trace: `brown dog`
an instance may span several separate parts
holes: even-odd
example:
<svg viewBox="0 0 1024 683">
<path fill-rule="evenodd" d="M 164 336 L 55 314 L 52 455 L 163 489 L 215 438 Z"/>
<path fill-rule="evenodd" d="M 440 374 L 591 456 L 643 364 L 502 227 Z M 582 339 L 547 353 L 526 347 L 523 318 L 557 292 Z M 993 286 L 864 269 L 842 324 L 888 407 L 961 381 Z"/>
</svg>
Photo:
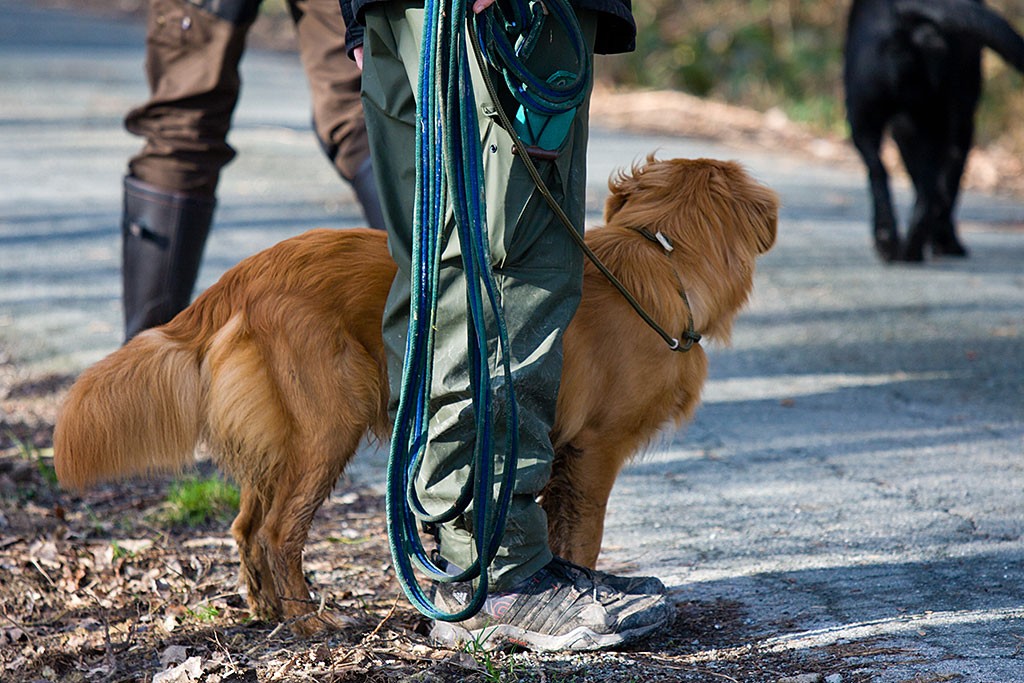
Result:
<svg viewBox="0 0 1024 683">
<path fill-rule="evenodd" d="M 295 618 L 313 611 L 302 569 L 302 551 L 313 518 L 366 432 L 388 437 L 388 386 L 381 328 L 383 306 L 396 270 L 382 232 L 316 230 L 284 241 L 239 263 L 168 324 L 142 334 L 83 373 L 69 393 L 55 431 L 55 464 L 60 483 L 72 487 L 189 465 L 198 442 L 206 441 L 217 463 L 241 486 L 241 509 L 232 526 L 251 609 L 261 619 Z M 588 261 L 580 307 L 565 335 L 563 376 L 552 437 L 556 453 L 553 477 L 542 498 L 554 553 L 593 568 L 599 552 L 607 499 L 620 468 L 667 423 L 691 416 L 706 376 L 706 357 L 699 345 L 686 352 L 672 352 Z M 696 329 L 706 338 L 728 342 L 733 318 L 750 294 L 756 257 L 770 249 L 776 237 L 777 196 L 730 161 L 648 159 L 647 163 L 612 179 L 605 211 L 606 227 L 589 232 L 586 242 L 662 327 L 677 335 L 685 329 L 689 312 L 679 289 L 685 288 Z M 306 635 L 332 623 L 324 617 L 294 621 L 294 631 Z M 671 250 L 652 237 L 660 232 Z"/>
</svg>

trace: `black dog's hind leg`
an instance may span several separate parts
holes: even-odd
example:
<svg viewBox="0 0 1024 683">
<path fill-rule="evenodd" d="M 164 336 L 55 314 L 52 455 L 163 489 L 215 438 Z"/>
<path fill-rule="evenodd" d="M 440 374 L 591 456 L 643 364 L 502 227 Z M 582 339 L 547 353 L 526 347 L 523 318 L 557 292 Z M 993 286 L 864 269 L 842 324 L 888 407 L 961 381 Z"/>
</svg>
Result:
<svg viewBox="0 0 1024 683">
<path fill-rule="evenodd" d="M 973 122 L 969 116 L 966 123 L 953 133 L 954 143 L 950 145 L 940 171 L 940 189 L 943 193 L 943 204 L 946 212 L 939 217 L 933 229 L 931 240 L 932 252 L 936 255 L 959 257 L 966 257 L 969 253 L 957 237 L 953 214 L 955 210 L 968 153 L 973 143 Z"/>
<path fill-rule="evenodd" d="M 867 168 L 873 209 L 873 238 L 876 251 L 884 261 L 894 261 L 899 256 L 899 238 L 896 219 L 889 186 L 889 177 L 880 155 L 881 144 L 884 127 L 883 123 L 867 122 L 861 120 L 855 125 L 851 124 L 853 141 Z"/>
<path fill-rule="evenodd" d="M 939 122 L 922 120 L 910 121 L 899 117 L 894 122 L 892 132 L 915 190 L 916 198 L 906 239 L 899 257 L 903 261 L 918 262 L 924 260 L 924 246 L 930 243 L 936 254 L 965 255 L 966 251 L 959 242 L 955 234 L 953 214 L 966 157 L 966 149 L 960 146 L 961 139 L 954 143 Z"/>
</svg>

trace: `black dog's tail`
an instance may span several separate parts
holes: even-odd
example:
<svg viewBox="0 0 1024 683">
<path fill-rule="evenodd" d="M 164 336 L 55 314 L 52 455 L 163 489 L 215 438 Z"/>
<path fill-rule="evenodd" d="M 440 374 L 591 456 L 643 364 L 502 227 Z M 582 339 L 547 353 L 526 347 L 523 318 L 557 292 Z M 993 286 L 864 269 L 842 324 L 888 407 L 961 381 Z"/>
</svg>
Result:
<svg viewBox="0 0 1024 683">
<path fill-rule="evenodd" d="M 979 2 L 968 0 L 896 0 L 893 5 L 897 14 L 916 17 L 933 23 L 943 30 L 952 33 L 963 33 L 972 36 L 994 51 L 1020 72 L 1024 74 L 1024 38 L 1002 16 Z"/>
</svg>

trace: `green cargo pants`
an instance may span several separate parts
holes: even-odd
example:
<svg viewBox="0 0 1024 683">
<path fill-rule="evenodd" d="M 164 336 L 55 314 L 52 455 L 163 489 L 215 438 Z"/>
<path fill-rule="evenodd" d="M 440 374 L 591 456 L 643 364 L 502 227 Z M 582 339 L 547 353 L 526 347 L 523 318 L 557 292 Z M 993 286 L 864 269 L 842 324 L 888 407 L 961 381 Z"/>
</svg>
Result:
<svg viewBox="0 0 1024 683">
<path fill-rule="evenodd" d="M 495 106 L 502 106 L 512 119 L 516 106 L 497 73 L 491 77 L 503 92 L 500 103 L 491 102 L 478 72 L 473 77 L 483 145 L 487 215 L 493 266 L 510 341 L 511 366 L 519 413 L 520 452 L 512 504 L 502 545 L 491 567 L 491 590 L 508 588 L 542 568 L 552 557 L 547 541 L 547 519 L 536 498 L 550 478 L 553 453 L 550 438 L 561 371 L 561 339 L 579 303 L 582 280 L 582 255 L 534 186 L 521 160 L 512 153 L 512 140 L 494 119 Z M 415 137 L 415 97 L 423 16 L 422 3 L 388 2 L 368 6 L 365 18 L 363 102 L 375 170 L 389 232 L 390 249 L 399 267 L 385 310 L 383 333 L 388 351 L 393 407 L 397 402 L 408 327 L 416 168 Z M 446 246 L 440 275 L 442 292 L 438 306 L 429 445 L 417 486 L 429 512 L 450 508 L 468 475 L 475 437 L 468 366 L 466 292 L 456 234 Z M 589 96 L 579 109 L 556 161 L 537 161 L 542 176 L 576 227 L 582 231 L 585 205 Z M 468 515 L 440 528 L 440 553 L 449 561 L 464 568 L 475 562 L 473 520 Z M 541 39 L 531 59 L 535 73 L 546 77 L 559 69 L 577 70 L 567 40 L 549 28 L 550 39 Z M 592 48 L 596 28 L 595 17 L 581 13 L 580 22 Z M 490 339 L 492 376 L 501 377 L 496 340 Z M 495 417 L 495 445 L 505 441 L 504 414 Z"/>
</svg>

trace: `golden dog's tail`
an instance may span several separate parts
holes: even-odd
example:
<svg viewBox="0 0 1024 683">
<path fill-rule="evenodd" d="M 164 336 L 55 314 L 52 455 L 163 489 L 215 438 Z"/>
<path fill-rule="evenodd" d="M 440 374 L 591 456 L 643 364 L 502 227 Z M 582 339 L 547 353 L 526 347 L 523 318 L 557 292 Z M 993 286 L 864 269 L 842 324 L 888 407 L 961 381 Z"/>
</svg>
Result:
<svg viewBox="0 0 1024 683">
<path fill-rule="evenodd" d="M 121 348 L 86 370 L 72 386 L 59 414 L 54 433 L 54 464 L 59 482 L 65 487 L 82 488 L 104 480 L 120 479 L 152 472 L 178 470 L 191 463 L 205 423 L 205 394 L 201 372 L 203 342 L 218 325 L 212 320 L 220 306 L 210 306 L 218 296 L 209 290 L 193 306 L 167 325 L 141 333 Z M 180 324 L 183 318 L 194 319 L 198 316 L 206 323 L 190 327 Z"/>
</svg>

